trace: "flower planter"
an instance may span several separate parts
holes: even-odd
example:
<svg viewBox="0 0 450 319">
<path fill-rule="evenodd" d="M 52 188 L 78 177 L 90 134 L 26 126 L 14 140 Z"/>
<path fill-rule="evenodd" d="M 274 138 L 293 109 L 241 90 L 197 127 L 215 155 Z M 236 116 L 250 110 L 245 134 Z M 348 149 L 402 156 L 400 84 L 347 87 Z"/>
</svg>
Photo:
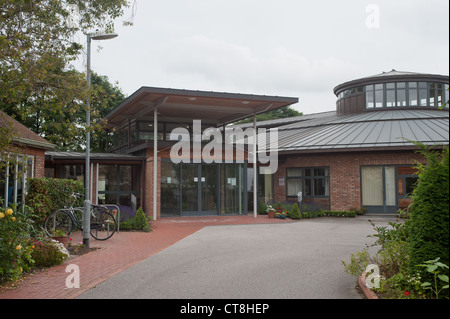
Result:
<svg viewBox="0 0 450 319">
<path fill-rule="evenodd" d="M 67 246 L 69 240 L 69 236 L 56 236 L 51 238 L 53 239 L 60 242 L 61 243 L 65 246 Z"/>
<path fill-rule="evenodd" d="M 286 219 L 286 215 L 285 214 L 281 214 L 280 217 L 280 219 Z"/>
<path fill-rule="evenodd" d="M 269 211 L 268 214 L 268 218 L 274 218 L 274 216 L 275 212 L 271 211 Z"/>
</svg>

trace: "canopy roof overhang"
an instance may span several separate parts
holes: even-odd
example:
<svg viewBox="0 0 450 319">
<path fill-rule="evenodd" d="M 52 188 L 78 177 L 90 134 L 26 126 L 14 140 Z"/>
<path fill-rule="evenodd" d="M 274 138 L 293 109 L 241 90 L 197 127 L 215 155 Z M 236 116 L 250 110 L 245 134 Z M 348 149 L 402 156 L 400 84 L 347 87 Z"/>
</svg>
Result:
<svg viewBox="0 0 450 319">
<path fill-rule="evenodd" d="M 196 119 L 200 119 L 211 125 L 222 126 L 256 115 L 298 103 L 298 98 L 246 94 L 224 93 L 200 91 L 147 87 L 142 87 L 121 103 L 118 107 L 108 114 L 105 118 L 111 126 L 119 126 L 130 120 L 136 119 L 140 120 L 153 119 L 155 108 L 158 108 L 158 121 L 170 120 L 185 121 Z"/>
</svg>

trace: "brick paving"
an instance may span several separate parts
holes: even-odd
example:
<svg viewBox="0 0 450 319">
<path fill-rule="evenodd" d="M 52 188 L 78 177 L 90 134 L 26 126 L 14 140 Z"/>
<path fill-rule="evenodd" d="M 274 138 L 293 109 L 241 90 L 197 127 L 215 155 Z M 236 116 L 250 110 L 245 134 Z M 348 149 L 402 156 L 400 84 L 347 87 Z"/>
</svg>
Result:
<svg viewBox="0 0 450 319">
<path fill-rule="evenodd" d="M 256 218 L 251 215 L 246 216 L 228 216 L 164 218 L 153 222 L 151 233 L 133 232 L 123 232 L 117 233 L 107 241 L 97 241 L 91 238 L 90 246 L 98 249 L 82 256 L 73 256 L 63 264 L 29 275 L 17 282 L 14 288 L 0 288 L 0 299 L 73 299 L 102 282 L 124 270 L 146 259 L 201 229 L 206 226 L 223 225 L 281 223 L 292 222 L 291 220 L 271 219 L 263 215 Z M 80 270 L 80 289 L 66 289 L 66 279 L 71 274 L 66 272 L 67 265 L 76 264 Z M 74 243 L 81 241 L 81 234 L 76 234 L 72 237 Z"/>
</svg>

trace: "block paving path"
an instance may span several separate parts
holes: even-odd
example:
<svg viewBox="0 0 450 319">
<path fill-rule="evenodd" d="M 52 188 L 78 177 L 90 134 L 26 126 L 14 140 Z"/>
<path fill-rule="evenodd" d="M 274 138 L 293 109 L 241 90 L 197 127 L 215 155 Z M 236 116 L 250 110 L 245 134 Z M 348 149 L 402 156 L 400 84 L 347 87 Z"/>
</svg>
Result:
<svg viewBox="0 0 450 319">
<path fill-rule="evenodd" d="M 91 248 L 99 248 L 82 256 L 72 256 L 63 264 L 28 275 L 19 281 L 12 287 L 0 287 L 0 299 L 73 299 L 102 282 L 128 268 L 142 261 L 207 226 L 220 225 L 280 223 L 292 222 L 292 220 L 270 219 L 266 216 L 262 215 L 256 218 L 252 215 L 246 216 L 228 216 L 163 218 L 152 223 L 152 232 L 147 233 L 139 232 L 127 232 L 121 231 L 106 241 L 97 241 L 91 238 L 90 243 Z M 66 289 L 66 280 L 70 274 L 66 271 L 67 265 L 77 265 L 80 270 L 80 289 Z M 75 243 L 82 241 L 81 234 L 75 234 L 71 240 Z"/>
</svg>

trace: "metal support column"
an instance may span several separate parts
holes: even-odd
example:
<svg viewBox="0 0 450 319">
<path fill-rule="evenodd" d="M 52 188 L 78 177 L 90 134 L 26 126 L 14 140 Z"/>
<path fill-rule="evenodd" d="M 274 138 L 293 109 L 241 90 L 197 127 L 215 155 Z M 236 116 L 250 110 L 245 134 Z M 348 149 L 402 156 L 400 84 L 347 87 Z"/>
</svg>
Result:
<svg viewBox="0 0 450 319">
<path fill-rule="evenodd" d="M 155 107 L 154 112 L 154 137 L 153 135 L 154 143 L 153 168 L 153 220 L 157 220 L 157 184 L 158 152 L 158 109 L 159 108 Z"/>
<path fill-rule="evenodd" d="M 253 117 L 253 128 L 254 132 L 253 145 L 253 169 L 254 177 L 253 176 L 254 183 L 253 196 L 254 204 L 253 202 L 254 212 L 254 217 L 257 218 L 257 209 L 258 205 L 257 198 L 258 187 L 257 174 L 257 127 L 256 114 L 254 114 Z"/>
</svg>

